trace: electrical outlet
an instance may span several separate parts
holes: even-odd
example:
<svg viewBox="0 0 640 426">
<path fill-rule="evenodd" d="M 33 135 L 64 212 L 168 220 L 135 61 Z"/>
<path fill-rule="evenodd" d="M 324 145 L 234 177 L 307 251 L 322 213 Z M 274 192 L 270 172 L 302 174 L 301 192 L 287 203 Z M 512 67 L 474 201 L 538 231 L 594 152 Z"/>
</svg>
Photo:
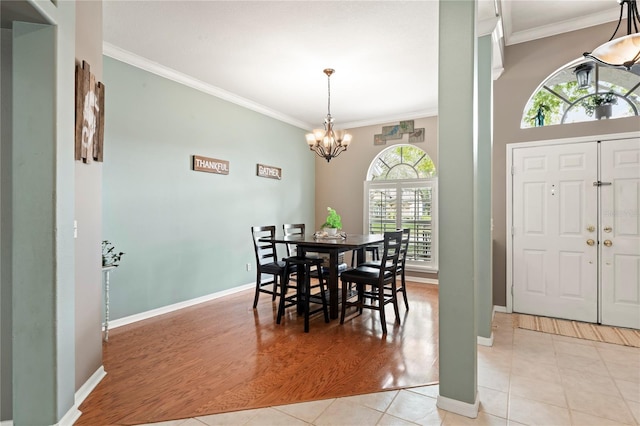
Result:
<svg viewBox="0 0 640 426">
<path fill-rule="evenodd" d="M 246 266 L 246 271 L 251 271 L 251 263 L 247 263 Z"/>
</svg>

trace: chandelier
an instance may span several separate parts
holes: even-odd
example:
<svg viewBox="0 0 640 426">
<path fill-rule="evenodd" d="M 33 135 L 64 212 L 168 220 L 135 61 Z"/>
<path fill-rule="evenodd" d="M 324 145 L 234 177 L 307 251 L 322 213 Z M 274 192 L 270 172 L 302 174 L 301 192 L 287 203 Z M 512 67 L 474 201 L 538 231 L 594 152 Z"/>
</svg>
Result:
<svg viewBox="0 0 640 426">
<path fill-rule="evenodd" d="M 329 68 L 323 70 L 328 79 L 328 113 L 324 120 L 324 129 L 314 129 L 312 133 L 306 134 L 306 140 L 309 146 L 310 150 L 315 151 L 317 155 L 329 161 L 347 149 L 352 139 L 351 135 L 342 130 L 334 130 L 333 125 L 334 121 L 330 112 L 330 77 L 335 71 Z"/>
<path fill-rule="evenodd" d="M 637 29 L 640 25 L 640 16 L 636 0 L 618 0 L 620 7 L 620 15 L 617 26 L 612 36 L 609 41 L 596 48 L 593 52 L 585 52 L 584 56 L 607 66 L 629 69 L 640 62 L 640 34 Z M 627 35 L 619 37 L 614 39 L 622 21 L 623 15 L 623 10 L 625 3 L 627 6 Z M 632 27 L 635 32 L 632 34 Z"/>
</svg>

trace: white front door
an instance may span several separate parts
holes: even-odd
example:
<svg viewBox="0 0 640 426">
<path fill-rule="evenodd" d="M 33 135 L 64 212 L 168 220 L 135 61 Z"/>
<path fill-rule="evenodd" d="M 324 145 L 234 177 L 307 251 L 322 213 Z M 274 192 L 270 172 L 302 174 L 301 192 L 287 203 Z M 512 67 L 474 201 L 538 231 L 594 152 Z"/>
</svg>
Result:
<svg viewBox="0 0 640 426">
<path fill-rule="evenodd" d="M 601 204 L 600 245 L 602 264 L 601 269 L 602 323 L 625 327 L 640 328 L 640 138 L 601 142 Z"/>
<path fill-rule="evenodd" d="M 598 300 L 597 189 L 592 183 L 597 180 L 597 142 L 513 149 L 513 230 L 513 311 L 517 312 L 591 322 L 597 322 Z"/>
</svg>

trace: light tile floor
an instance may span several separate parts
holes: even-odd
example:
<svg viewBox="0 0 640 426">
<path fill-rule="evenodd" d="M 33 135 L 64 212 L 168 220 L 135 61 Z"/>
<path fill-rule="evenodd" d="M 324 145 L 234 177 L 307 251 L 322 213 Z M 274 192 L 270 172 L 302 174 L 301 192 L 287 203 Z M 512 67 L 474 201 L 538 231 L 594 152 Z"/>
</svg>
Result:
<svg viewBox="0 0 640 426">
<path fill-rule="evenodd" d="M 154 424 L 154 426 L 255 425 L 440 425 L 540 425 L 551 426 L 574 425 L 579 426 L 640 425 L 640 349 L 583 340 L 512 328 L 512 315 L 497 313 L 494 322 L 494 345 L 490 347 L 478 346 L 478 389 L 480 401 L 480 410 L 477 418 L 472 419 L 436 408 L 438 386 L 428 386 L 349 397 L 317 401 L 213 415 Z"/>
</svg>

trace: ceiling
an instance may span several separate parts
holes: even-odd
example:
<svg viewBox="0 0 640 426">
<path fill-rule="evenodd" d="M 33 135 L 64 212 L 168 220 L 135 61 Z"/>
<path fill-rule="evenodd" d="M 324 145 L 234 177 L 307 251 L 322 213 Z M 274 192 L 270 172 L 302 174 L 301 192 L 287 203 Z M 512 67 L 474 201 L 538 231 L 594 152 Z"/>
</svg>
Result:
<svg viewBox="0 0 640 426">
<path fill-rule="evenodd" d="M 435 115 L 437 110 L 438 1 L 169 1 L 145 0 L 133 1 L 105 0 L 103 5 L 105 54 L 178 81 L 305 129 L 321 127 L 327 111 L 327 78 L 323 72 L 323 68 L 335 68 L 335 74 L 331 78 L 331 112 L 338 128 L 350 128 Z M 503 43 L 509 45 L 616 20 L 620 10 L 615 0 L 479 0 L 477 21 L 486 23 L 495 20 L 496 10 L 502 17 Z"/>
</svg>

